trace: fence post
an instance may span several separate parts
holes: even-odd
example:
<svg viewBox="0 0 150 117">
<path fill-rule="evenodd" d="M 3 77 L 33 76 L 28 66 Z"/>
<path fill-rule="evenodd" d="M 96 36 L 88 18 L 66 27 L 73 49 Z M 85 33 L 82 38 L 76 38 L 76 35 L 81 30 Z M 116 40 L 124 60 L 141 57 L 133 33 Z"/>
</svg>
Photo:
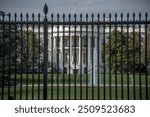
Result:
<svg viewBox="0 0 150 117">
<path fill-rule="evenodd" d="M 44 22 L 44 26 L 43 24 L 44 28 L 44 72 L 43 87 L 43 99 L 46 100 L 47 100 L 47 71 L 48 57 L 48 33 L 47 18 L 48 8 L 47 4 L 45 4 L 43 10 L 45 15 Z"/>
</svg>

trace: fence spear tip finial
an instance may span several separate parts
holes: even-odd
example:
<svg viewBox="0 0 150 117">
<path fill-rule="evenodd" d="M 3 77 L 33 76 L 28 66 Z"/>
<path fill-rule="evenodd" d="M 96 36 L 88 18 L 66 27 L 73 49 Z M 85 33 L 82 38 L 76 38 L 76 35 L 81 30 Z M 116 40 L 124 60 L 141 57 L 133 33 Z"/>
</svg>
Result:
<svg viewBox="0 0 150 117">
<path fill-rule="evenodd" d="M 46 3 L 45 4 L 43 10 L 45 15 L 47 15 L 48 11 L 48 7 Z"/>
</svg>

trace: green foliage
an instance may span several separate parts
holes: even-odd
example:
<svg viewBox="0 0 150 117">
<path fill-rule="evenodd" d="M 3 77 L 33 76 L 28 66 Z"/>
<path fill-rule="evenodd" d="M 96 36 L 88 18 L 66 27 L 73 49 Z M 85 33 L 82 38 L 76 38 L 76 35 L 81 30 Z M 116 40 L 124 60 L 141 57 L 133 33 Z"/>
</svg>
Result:
<svg viewBox="0 0 150 117">
<path fill-rule="evenodd" d="M 13 34 L 14 30 L 8 29 L 11 27 L 7 25 L 6 24 L 3 31 L 1 28 L 0 33 L 0 80 L 4 74 L 4 78 L 7 79 L 9 75 L 10 71 L 11 68 L 11 72 L 14 72 L 14 60 L 15 58 L 14 59 L 15 53 L 14 55 L 15 45 L 14 47 L 15 40 L 13 39 L 14 37 L 14 35 L 11 35 L 11 30 Z M 2 25 L 1 26 L 2 28 Z"/>
<path fill-rule="evenodd" d="M 143 42 L 144 42 L 143 38 L 138 36 L 140 35 L 136 32 L 134 34 L 129 32 L 128 34 L 124 32 L 121 33 L 121 32 L 117 30 L 113 30 L 111 34 L 110 36 L 109 34 L 108 40 L 106 42 L 105 49 L 103 45 L 103 50 L 105 50 L 105 56 L 105 58 L 106 64 L 109 70 L 110 68 L 112 72 L 138 72 L 140 70 L 140 71 L 145 68 L 144 64 L 143 60 L 144 60 L 143 56 L 144 46 Z M 140 66 L 140 69 L 139 68 Z"/>
<path fill-rule="evenodd" d="M 34 66 L 37 66 L 39 62 L 39 56 L 41 59 L 41 55 L 43 51 L 43 47 L 41 41 L 43 40 L 39 40 L 39 39 L 35 33 L 34 34 L 32 30 L 24 30 L 27 28 L 22 27 L 22 29 L 20 25 L 1 25 L 2 28 L 0 30 L 0 78 L 1 80 L 4 74 L 4 76 L 5 80 L 6 78 L 7 80 L 11 73 L 17 72 L 23 71 L 27 71 L 27 68 L 30 69 L 33 67 L 32 64 L 33 62 Z M 27 63 L 28 61 L 28 65 L 27 67 Z M 34 55 L 33 53 L 34 50 Z"/>
</svg>

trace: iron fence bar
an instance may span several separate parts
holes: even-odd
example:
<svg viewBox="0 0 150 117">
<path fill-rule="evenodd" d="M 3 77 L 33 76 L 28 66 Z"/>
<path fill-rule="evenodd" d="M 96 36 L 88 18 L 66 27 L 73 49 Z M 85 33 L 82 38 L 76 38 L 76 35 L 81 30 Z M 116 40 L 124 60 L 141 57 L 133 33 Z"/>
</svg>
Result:
<svg viewBox="0 0 150 117">
<path fill-rule="evenodd" d="M 35 66 L 34 68 L 35 58 L 35 47 L 34 49 L 35 45 L 35 40 L 34 31 L 34 27 L 35 27 L 33 23 L 32 28 L 32 55 L 33 53 L 32 58 L 32 100 L 34 100 L 34 83 L 35 75 L 34 77 L 35 71 Z M 32 20 L 34 23 L 34 14 L 32 14 Z"/>
<path fill-rule="evenodd" d="M 65 62 L 64 59 L 64 55 L 65 53 L 64 50 L 65 52 L 64 48 L 65 34 L 65 28 L 63 24 L 63 34 L 62 43 L 62 47 L 63 61 L 63 101 L 65 98 L 65 80 L 64 67 L 65 67 L 64 62 Z M 63 22 L 65 22 L 65 14 L 63 14 Z M 66 57 L 66 59 L 67 59 L 67 58 Z"/>
<path fill-rule="evenodd" d="M 53 57 L 54 52 L 52 51 L 54 51 L 53 46 L 54 42 L 53 29 L 53 25 L 51 25 L 51 66 L 52 70 L 51 79 L 51 98 L 53 101 L 53 90 L 54 76 L 54 67 L 53 65 L 54 61 L 53 59 L 54 55 Z M 51 20 L 53 23 L 53 14 L 51 14 Z"/>
<path fill-rule="evenodd" d="M 26 45 L 27 43 L 27 48 L 26 53 L 27 51 L 27 56 L 26 63 L 27 63 L 26 67 L 27 71 L 26 78 L 26 100 L 28 100 L 28 92 L 29 88 L 28 87 L 29 77 L 28 73 L 29 75 L 28 71 L 30 70 L 28 70 L 29 64 L 28 60 L 29 58 L 29 45 L 28 47 L 29 43 L 29 35 L 28 37 L 29 31 L 29 25 L 27 23 L 26 28 L 26 32 L 27 38 Z M 28 22 L 29 15 L 27 13 L 26 16 L 26 21 Z"/>
<path fill-rule="evenodd" d="M 3 29 L 2 32 L 2 36 L 3 42 L 2 40 L 3 45 L 2 43 L 3 55 L 3 59 L 2 57 L 3 61 L 2 59 L 3 62 L 2 65 L 3 63 L 2 67 L 3 65 L 2 72 L 2 93 L 1 98 L 3 101 L 4 97 L 4 80 L 5 72 L 4 74 L 5 70 L 5 67 L 4 69 L 5 65 L 5 44 L 4 46 L 5 42 L 5 37 L 4 39 L 5 31 L 5 24 L 2 24 L 3 28 L 1 29 Z M 3 22 L 5 21 L 5 17 L 3 13 L 2 16 L 3 20 L 2 18 Z"/>
<path fill-rule="evenodd" d="M 133 23 L 133 91 L 134 97 L 133 95 L 134 101 L 136 99 L 136 95 L 135 84 L 135 55 L 134 57 L 135 53 L 135 25 Z M 133 13 L 133 21 L 135 21 L 135 13 Z"/>
<path fill-rule="evenodd" d="M 9 36 L 8 41 L 9 39 L 8 44 L 9 42 L 8 46 L 9 44 L 8 50 L 9 48 L 8 52 L 9 50 L 8 54 L 9 52 L 9 58 L 8 56 L 9 61 L 8 65 L 9 63 L 8 70 L 8 99 L 9 101 L 11 97 L 10 96 L 10 82 L 11 68 L 11 39 L 12 41 L 11 36 L 11 25 L 9 24 L 9 35 L 8 33 Z M 9 12 L 8 17 L 9 17 L 9 21 L 10 23 L 11 18 L 11 14 Z"/>
<path fill-rule="evenodd" d="M 23 73 L 23 67 L 22 69 L 23 63 L 23 46 L 22 48 L 23 44 L 23 24 L 21 24 L 20 29 L 21 27 L 21 32 L 20 39 L 21 43 L 20 41 L 21 47 L 21 51 L 20 49 L 21 55 L 21 64 L 20 69 L 21 73 L 20 76 L 21 74 L 20 78 L 21 76 L 20 81 L 20 100 L 22 100 L 22 81 L 23 75 L 22 77 Z M 21 18 L 23 18 L 23 14 L 20 14 L 20 17 L 21 23 L 23 19 Z"/>
<path fill-rule="evenodd" d="M 121 99 L 123 100 L 124 99 L 123 86 L 123 38 L 124 40 L 123 31 L 123 24 L 121 24 L 121 41 L 120 39 L 121 43 L 120 42 L 121 46 Z M 121 21 L 123 21 L 123 14 L 121 14 Z"/>
<path fill-rule="evenodd" d="M 44 74 L 43 85 L 43 99 L 46 100 L 47 100 L 47 70 L 48 56 L 48 28 L 47 24 L 48 26 L 47 21 L 48 19 L 47 18 L 48 8 L 46 3 L 43 10 L 44 10 L 45 17 L 44 20 L 44 25 L 43 23 L 44 27 L 44 72 L 43 76 Z"/>
<path fill-rule="evenodd" d="M 118 33 L 117 32 L 117 25 L 115 25 L 115 49 L 116 47 L 115 54 L 115 97 L 116 101 L 118 98 L 117 85 L 117 79 L 118 81 L 117 72 L 117 67 L 118 69 L 117 64 L 117 49 L 118 51 L 117 46 L 118 43 L 117 42 L 117 37 L 116 37 Z M 117 21 L 117 14 L 115 14 L 115 21 Z"/>
<path fill-rule="evenodd" d="M 57 25 L 57 41 L 56 39 L 57 43 L 57 71 L 58 69 L 57 76 L 57 101 L 59 98 L 59 55 L 60 54 L 59 50 L 60 52 L 59 47 L 59 41 L 60 43 L 59 34 L 59 25 Z M 57 14 L 57 22 L 59 22 L 59 14 Z"/>
<path fill-rule="evenodd" d="M 88 100 L 88 45 L 87 46 L 86 53 L 86 100 Z M 88 25 L 86 25 L 86 45 L 87 43 L 88 44 Z M 88 14 L 86 14 L 86 22 L 88 22 Z"/>
<path fill-rule="evenodd" d="M 71 89 L 70 85 L 71 75 L 70 76 L 71 71 L 70 73 L 71 67 L 71 63 L 70 65 L 71 61 L 71 46 L 72 46 L 70 32 L 70 23 L 69 26 L 69 30 L 68 28 L 69 32 L 68 30 L 69 36 L 69 85 L 68 89 L 69 89 L 68 93 L 68 97 L 69 101 L 71 96 L 70 93 L 71 95 Z M 69 16 L 69 23 L 71 19 L 71 14 L 69 14 L 68 18 Z"/>
<path fill-rule="evenodd" d="M 126 69 L 127 74 L 126 72 L 127 78 L 127 97 L 128 101 L 130 98 L 130 94 L 129 90 L 130 92 L 129 87 L 129 40 L 130 42 L 129 37 L 129 26 L 127 23 L 127 32 L 126 45 L 126 50 L 127 62 L 126 60 L 127 64 L 126 68 L 127 70 Z M 127 21 L 129 21 L 129 12 L 127 15 Z"/>
<path fill-rule="evenodd" d="M 15 70 L 14 83 L 14 100 L 16 100 L 16 88 L 17 82 L 16 84 L 17 74 L 17 37 L 16 39 L 17 35 L 17 27 L 15 23 L 14 27 L 15 25 L 15 37 L 14 35 L 15 39 L 15 50 L 14 48 L 15 56 Z M 14 16 L 15 18 L 15 22 L 17 18 L 17 16 L 16 12 Z"/>
<path fill-rule="evenodd" d="M 104 62 L 103 65 L 104 63 L 103 68 L 104 75 L 103 73 L 104 80 L 103 85 L 104 83 L 104 87 L 103 90 L 104 88 L 103 92 L 104 100 L 106 99 L 106 88 L 105 90 L 106 86 L 105 87 L 106 79 L 106 73 L 105 64 L 106 66 L 105 59 L 106 59 L 105 56 L 106 58 L 105 53 L 105 44 L 106 44 L 105 40 L 106 42 L 105 37 L 105 25 L 103 25 L 103 40 L 104 38 L 103 50 Z M 103 22 L 105 22 L 105 14 L 103 14 Z"/>
<path fill-rule="evenodd" d="M 111 65 L 112 65 L 111 61 L 112 55 L 111 56 L 112 52 L 111 54 L 112 51 L 111 42 L 112 44 L 111 39 L 112 41 L 111 37 L 112 39 L 111 32 L 111 25 L 109 25 L 109 99 L 111 100 L 112 99 L 112 95 L 111 82 L 112 75 L 111 74 L 111 69 L 112 69 Z M 109 14 L 109 21 L 111 21 L 111 14 Z"/>
<path fill-rule="evenodd" d="M 100 53 L 99 53 L 101 50 L 100 50 L 100 46 L 102 46 L 102 44 L 101 45 L 99 44 L 101 42 L 101 39 L 99 34 L 100 33 L 100 30 L 99 29 L 100 29 L 100 26 L 99 25 L 97 26 L 97 49 L 98 49 L 97 61 L 98 63 L 97 63 L 98 65 L 97 66 L 98 66 L 97 73 L 98 73 L 97 76 L 98 76 L 98 81 L 97 82 L 98 82 L 98 87 L 97 88 L 98 88 L 97 95 L 98 96 L 97 99 L 100 100 L 100 78 L 102 75 L 100 75 L 101 74 L 101 71 L 99 71 L 100 62 L 98 61 L 103 58 L 102 57 L 100 58 Z M 99 22 L 100 19 L 100 14 L 97 15 L 97 20 Z M 95 43 L 96 44 L 96 43 Z M 102 48 L 102 47 L 101 48 Z M 101 54 L 102 55 L 102 54 Z M 100 72 L 100 73 L 99 73 Z"/>
<path fill-rule="evenodd" d="M 41 30 L 40 29 L 41 25 L 39 24 L 38 25 L 38 100 L 40 100 L 40 93 L 41 95 L 40 90 L 40 78 L 41 80 L 40 73 L 40 68 L 41 70 L 40 63 L 41 59 L 40 58 L 41 50 L 41 46 L 40 48 L 41 44 L 41 38 L 40 40 L 41 34 L 40 35 Z M 40 17 L 41 17 L 39 13 L 38 15 L 38 22 L 40 23 Z"/>
<path fill-rule="evenodd" d="M 93 53 L 94 53 L 95 41 L 95 39 L 93 35 L 94 32 L 93 31 L 94 26 L 92 25 L 91 24 L 92 36 L 92 41 L 91 39 L 92 43 L 91 41 L 92 44 L 92 101 L 94 98 L 94 71 L 95 73 L 94 68 L 94 61 L 93 57 L 95 56 Z M 94 14 L 92 14 L 91 18 L 92 16 L 92 21 L 93 23 L 94 15 Z M 95 60 L 95 62 L 96 62 L 96 61 Z"/>
<path fill-rule="evenodd" d="M 146 67 L 145 78 L 146 92 L 146 99 L 148 100 L 149 99 L 148 92 L 149 91 L 148 88 L 148 74 L 147 69 L 148 63 L 147 56 L 148 58 L 147 53 L 147 39 L 148 41 L 147 32 L 147 23 L 145 26 L 145 65 Z M 146 13 L 145 16 L 145 21 L 148 22 L 147 20 L 148 16 L 148 13 Z"/>
<path fill-rule="evenodd" d="M 141 79 L 141 25 L 139 23 L 139 36 L 138 34 L 139 38 L 139 82 L 140 96 L 140 101 L 142 98 L 142 92 Z M 141 13 L 139 13 L 139 21 L 141 21 Z"/>
<path fill-rule="evenodd" d="M 76 25 L 74 25 L 74 43 L 75 43 L 74 47 L 74 51 L 75 55 L 74 53 L 75 61 L 75 69 L 74 82 L 74 98 L 76 101 L 76 77 L 77 71 L 76 67 L 77 61 L 77 53 L 76 48 L 77 50 L 76 46 L 77 48 L 77 43 L 76 45 L 77 41 L 76 29 Z M 76 22 L 76 14 L 74 14 L 74 19 L 75 21 L 73 22 Z"/>
<path fill-rule="evenodd" d="M 82 33 L 82 25 L 80 25 L 80 41 L 79 39 L 80 43 L 80 46 L 79 44 L 80 48 L 80 54 L 81 52 L 80 57 L 80 100 L 82 100 L 82 78 L 83 80 L 82 76 L 83 78 L 82 71 L 82 67 L 83 69 L 82 62 L 83 64 L 82 60 L 82 56 L 83 52 L 82 54 L 83 49 L 82 51 L 83 47 L 83 42 L 82 38 L 83 40 Z M 82 14 L 80 14 L 80 22 L 82 22 Z"/>
</svg>

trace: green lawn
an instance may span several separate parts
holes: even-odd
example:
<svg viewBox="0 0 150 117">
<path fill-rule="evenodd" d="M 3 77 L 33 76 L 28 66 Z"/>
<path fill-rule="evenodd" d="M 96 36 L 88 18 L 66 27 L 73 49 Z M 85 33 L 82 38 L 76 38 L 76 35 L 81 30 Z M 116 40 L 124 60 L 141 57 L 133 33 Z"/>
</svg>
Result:
<svg viewBox="0 0 150 117">
<path fill-rule="evenodd" d="M 67 99 L 69 99 L 69 87 L 65 87 L 65 90 L 61 85 L 58 90 L 56 86 L 54 86 L 53 89 L 53 95 L 51 91 L 52 91 L 51 87 L 48 87 L 47 94 L 48 92 L 48 99 L 52 99 L 53 96 L 53 99 L 57 99 L 57 92 L 59 89 L 59 96 L 58 94 L 59 99 L 63 99 L 63 96 Z M 34 89 L 33 91 L 31 86 L 29 87 L 28 88 L 28 99 L 32 99 L 32 96 L 34 96 L 33 99 L 38 99 L 38 95 L 39 95 L 39 99 L 43 99 L 43 87 L 40 87 L 39 92 L 38 91 L 38 87 L 35 87 L 34 85 Z M 17 87 L 16 92 L 16 99 L 20 99 L 20 95 L 22 99 L 26 99 L 27 94 L 26 93 L 26 87 L 23 87 L 22 90 L 22 95 L 20 92 L 20 87 Z M 70 99 L 75 99 L 75 92 L 74 87 L 70 87 Z M 99 90 L 99 97 L 100 99 L 104 99 L 104 87 L 100 87 Z M 105 89 L 106 94 L 105 95 L 105 99 L 110 99 L 110 89 L 108 85 Z M 112 95 L 111 93 L 111 99 L 116 99 L 115 95 L 116 95 L 115 87 L 113 85 L 111 88 Z M 81 94 L 80 96 L 81 88 L 79 87 L 77 87 L 76 90 L 76 99 L 81 99 Z M 140 96 L 139 87 L 136 87 L 135 89 L 136 99 L 140 99 Z M 82 95 L 82 99 L 86 99 L 86 87 L 82 87 Z M 92 87 L 88 87 L 88 99 L 92 99 Z M 94 99 L 98 99 L 98 87 L 94 87 Z M 124 87 L 123 90 L 123 99 L 127 99 L 127 87 Z M 142 87 L 142 99 L 146 99 L 146 92 L 145 87 Z M 121 99 L 121 87 L 118 87 L 117 90 L 117 98 L 120 99 Z M 133 99 L 133 89 L 131 86 L 129 90 L 129 95 L 130 99 Z M 8 99 L 8 88 L 4 88 L 5 93 L 4 94 L 4 99 Z M 12 86 L 10 89 L 10 95 L 13 96 L 14 96 L 14 89 Z M 149 86 L 148 94 L 150 94 L 150 88 Z M 63 95 L 63 91 L 65 92 L 64 93 L 64 95 Z M 150 100 L 150 95 L 149 98 Z M 1 91 L 1 87 L 0 89 Z"/>
<path fill-rule="evenodd" d="M 104 85 L 103 87 L 104 81 L 104 76 L 103 74 L 99 75 L 101 76 L 100 81 L 100 87 L 97 86 L 93 87 L 88 84 L 88 90 L 86 87 L 86 81 L 90 82 L 90 78 L 86 79 L 86 75 L 82 75 L 82 77 L 78 74 L 76 74 L 76 76 L 71 74 L 69 79 L 69 75 L 65 74 L 66 75 L 61 74 L 60 73 L 58 77 L 56 74 L 48 74 L 48 88 L 47 92 L 48 96 L 48 99 L 69 99 L 69 89 L 70 91 L 70 99 L 75 99 L 75 86 L 74 88 L 75 76 L 76 78 L 76 85 L 77 83 L 76 90 L 76 99 L 81 99 L 81 89 L 82 91 L 82 99 L 92 99 L 92 93 L 94 97 L 94 99 L 104 99 Z M 39 74 L 34 74 L 34 85 L 32 88 L 32 82 L 33 78 L 32 74 L 27 75 L 23 73 L 22 77 L 22 81 L 20 80 L 21 76 L 20 74 L 17 74 L 17 78 L 16 79 L 17 83 L 16 88 L 16 99 L 21 99 L 19 98 L 26 99 L 36 99 L 43 99 L 43 84 L 42 86 L 43 80 L 43 74 L 37 75 Z M 110 89 L 110 78 L 108 74 L 106 74 L 105 77 L 105 85 L 106 83 L 105 90 L 105 99 L 115 99 L 117 94 L 117 99 L 122 99 L 121 76 L 122 75 L 117 74 L 117 87 L 114 86 L 116 86 L 115 84 L 116 78 L 114 74 L 111 74 L 111 90 Z M 140 78 L 138 74 L 136 74 L 135 77 L 135 97 L 136 99 L 140 99 L 140 94 L 142 99 L 146 99 L 146 92 L 145 83 L 146 85 L 145 79 L 145 75 L 141 75 L 141 95 L 140 92 L 140 88 L 139 86 L 140 82 Z M 127 87 L 128 85 L 127 80 L 127 76 L 123 74 L 123 99 L 127 99 L 128 95 L 128 91 Z M 134 99 L 134 94 L 133 85 L 134 81 L 133 79 L 133 75 L 129 75 L 129 97 L 130 99 Z M 10 87 L 6 86 L 3 88 L 4 90 L 4 99 L 8 99 L 8 93 L 12 96 L 14 97 L 14 89 L 15 85 Z M 148 87 L 148 99 L 150 99 L 150 77 L 148 74 L 148 83 L 147 81 Z M 0 87 L 0 98 L 2 97 L 2 87 Z M 51 86 L 52 76 L 53 78 L 53 89 L 52 91 Z M 20 83 L 22 83 L 22 94 L 20 91 Z M 80 80 L 82 80 L 83 87 L 80 87 Z M 69 82 L 68 82 L 70 78 L 71 87 L 68 86 Z M 14 76 L 12 74 L 11 79 L 14 80 Z M 59 81 L 59 87 L 57 87 L 57 81 Z M 26 87 L 26 82 L 28 81 L 28 87 Z M 64 90 L 63 87 L 63 83 L 65 84 Z M 28 89 L 28 93 L 26 93 L 26 89 Z M 37 83 L 38 84 L 39 82 L 40 86 L 38 87 Z M 40 80 L 37 80 L 39 76 Z M 111 92 L 111 96 L 110 97 L 110 92 Z M 64 83 L 63 81 L 65 78 Z M 27 79 L 28 76 L 28 80 Z"/>
<path fill-rule="evenodd" d="M 82 74 L 82 76 L 79 74 L 70 74 L 70 76 L 67 74 L 58 74 L 60 75 L 54 74 L 48 74 L 48 83 L 51 83 L 53 77 L 53 82 L 54 84 L 57 83 L 58 80 L 60 84 L 66 83 L 65 84 L 69 83 L 69 79 L 71 84 L 72 82 L 74 85 L 75 79 L 76 77 L 76 83 L 79 84 L 80 84 L 81 79 L 83 84 L 86 83 L 87 80 L 89 84 L 90 83 L 90 79 L 89 74 L 86 78 L 86 74 Z M 137 74 L 133 76 L 132 74 L 127 77 L 127 76 L 125 73 L 122 77 L 120 74 L 117 74 L 117 77 L 115 74 L 111 74 L 111 83 L 114 84 L 117 80 L 117 84 L 121 84 L 122 78 L 123 80 L 123 84 L 127 84 L 128 80 L 127 80 L 129 77 L 129 83 L 131 86 L 134 82 L 135 80 L 135 85 L 139 85 L 140 83 L 140 76 L 141 75 Z M 43 74 L 33 74 L 35 75 L 30 74 L 26 75 L 28 74 L 17 74 L 16 79 L 17 83 L 23 82 L 21 83 L 26 84 L 27 80 L 29 84 L 32 84 L 32 80 L 34 79 L 34 82 L 36 85 L 39 81 L 39 83 L 43 83 Z M 99 78 L 100 84 L 104 84 L 104 74 L 99 74 Z M 108 84 L 110 83 L 110 76 L 109 74 L 105 74 L 105 83 Z M 144 85 L 145 85 L 145 83 L 146 79 L 144 74 L 142 75 L 141 76 L 141 84 Z M 148 79 L 148 84 L 150 84 L 150 75 L 148 75 L 147 81 Z M 11 75 L 11 79 L 13 80 L 15 79 L 14 75 Z M 22 80 L 21 82 L 21 78 L 22 76 Z M 28 76 L 28 81 L 27 79 Z M 38 80 L 39 79 L 41 80 Z"/>
</svg>

